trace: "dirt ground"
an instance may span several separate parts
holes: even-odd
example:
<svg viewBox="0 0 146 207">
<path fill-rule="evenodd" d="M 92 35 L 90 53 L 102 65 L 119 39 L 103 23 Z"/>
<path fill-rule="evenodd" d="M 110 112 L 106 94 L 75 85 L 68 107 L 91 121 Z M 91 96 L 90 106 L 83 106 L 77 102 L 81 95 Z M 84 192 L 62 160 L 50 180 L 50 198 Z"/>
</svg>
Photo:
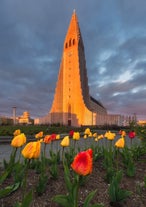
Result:
<svg viewBox="0 0 146 207">
<path fill-rule="evenodd" d="M 105 181 L 106 172 L 103 166 L 103 160 L 99 159 L 95 161 L 93 167 L 93 171 L 91 175 L 89 175 L 84 185 L 80 187 L 78 207 L 82 207 L 84 202 L 85 197 L 93 190 L 97 189 L 96 194 L 92 200 L 92 203 L 102 203 L 106 207 L 114 206 L 117 207 L 146 207 L 146 188 L 144 184 L 144 178 L 146 175 L 146 155 L 139 159 L 135 164 L 136 166 L 136 173 L 134 177 L 128 177 L 124 174 L 121 184 L 121 188 L 132 191 L 132 195 L 124 201 L 120 203 L 114 204 L 110 202 L 108 191 L 109 184 Z M 36 192 L 34 192 L 34 198 L 31 207 L 58 207 L 60 206 L 52 201 L 52 197 L 59 194 L 66 194 L 66 191 L 64 179 L 64 171 L 61 163 L 58 167 L 58 171 L 59 175 L 57 180 L 52 179 L 48 174 L 48 179 L 46 191 L 40 196 L 36 195 Z M 22 190 L 20 187 L 19 189 L 7 197 L 0 199 L 0 207 L 13 207 L 17 201 L 21 201 L 22 197 Z M 33 170 L 29 170 L 28 174 L 27 185 L 28 190 L 33 189 L 37 185 L 39 174 L 37 174 Z M 2 190 L 2 188 L 9 185 L 13 183 L 13 179 L 10 177 L 0 186 Z M 1 174 L 2 169 L 0 173 Z"/>
</svg>

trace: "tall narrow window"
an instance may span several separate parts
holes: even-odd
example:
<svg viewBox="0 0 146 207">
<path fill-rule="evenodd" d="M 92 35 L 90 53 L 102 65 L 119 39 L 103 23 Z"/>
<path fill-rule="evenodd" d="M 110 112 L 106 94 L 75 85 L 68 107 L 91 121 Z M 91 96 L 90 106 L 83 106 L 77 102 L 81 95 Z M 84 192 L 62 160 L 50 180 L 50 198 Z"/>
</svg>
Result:
<svg viewBox="0 0 146 207">
<path fill-rule="evenodd" d="M 73 45 L 75 45 L 75 39 L 73 39 Z"/>
<path fill-rule="evenodd" d="M 68 104 L 68 119 L 71 119 L 71 104 Z"/>
</svg>

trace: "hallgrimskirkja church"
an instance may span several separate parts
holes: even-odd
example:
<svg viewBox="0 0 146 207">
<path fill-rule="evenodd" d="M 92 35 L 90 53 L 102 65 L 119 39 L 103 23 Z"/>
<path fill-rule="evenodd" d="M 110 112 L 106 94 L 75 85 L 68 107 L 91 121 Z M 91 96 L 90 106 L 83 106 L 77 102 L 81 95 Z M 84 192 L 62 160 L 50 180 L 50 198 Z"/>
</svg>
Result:
<svg viewBox="0 0 146 207">
<path fill-rule="evenodd" d="M 114 115 L 108 114 L 106 109 L 102 103 L 101 103 L 89 94 L 88 78 L 87 75 L 86 63 L 83 40 L 80 29 L 77 15 L 75 11 L 73 12 L 63 45 L 63 49 L 58 78 L 57 82 L 53 101 L 52 106 L 49 112 L 46 116 L 42 117 L 36 119 L 36 124 L 54 124 L 58 123 L 62 125 L 75 126 L 88 125 L 106 125 L 104 124 L 113 125 L 120 125 L 122 120 L 121 119 L 121 115 Z"/>
</svg>

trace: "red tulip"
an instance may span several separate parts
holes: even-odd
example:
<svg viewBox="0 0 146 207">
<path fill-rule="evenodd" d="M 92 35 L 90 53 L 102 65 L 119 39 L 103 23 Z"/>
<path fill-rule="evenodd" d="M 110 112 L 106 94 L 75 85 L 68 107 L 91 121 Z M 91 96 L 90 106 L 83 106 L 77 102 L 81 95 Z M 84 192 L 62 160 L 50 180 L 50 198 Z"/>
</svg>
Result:
<svg viewBox="0 0 146 207">
<path fill-rule="evenodd" d="M 93 158 L 93 154 L 92 149 L 87 149 L 89 150 L 83 151 L 81 152 L 76 155 L 71 165 L 72 168 L 77 174 L 85 176 L 92 173 Z"/>
<path fill-rule="evenodd" d="M 130 131 L 128 135 L 130 139 L 131 139 L 135 138 L 136 134 L 134 131 Z"/>
</svg>

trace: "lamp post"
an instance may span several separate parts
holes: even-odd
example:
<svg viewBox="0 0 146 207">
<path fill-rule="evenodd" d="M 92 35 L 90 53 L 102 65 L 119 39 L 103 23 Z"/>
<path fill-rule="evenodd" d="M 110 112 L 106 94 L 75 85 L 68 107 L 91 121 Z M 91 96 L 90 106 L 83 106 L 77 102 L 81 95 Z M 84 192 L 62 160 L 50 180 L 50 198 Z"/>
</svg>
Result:
<svg viewBox="0 0 146 207">
<path fill-rule="evenodd" d="M 16 106 L 14 106 L 13 109 L 13 123 L 15 126 L 16 122 Z"/>
</svg>

